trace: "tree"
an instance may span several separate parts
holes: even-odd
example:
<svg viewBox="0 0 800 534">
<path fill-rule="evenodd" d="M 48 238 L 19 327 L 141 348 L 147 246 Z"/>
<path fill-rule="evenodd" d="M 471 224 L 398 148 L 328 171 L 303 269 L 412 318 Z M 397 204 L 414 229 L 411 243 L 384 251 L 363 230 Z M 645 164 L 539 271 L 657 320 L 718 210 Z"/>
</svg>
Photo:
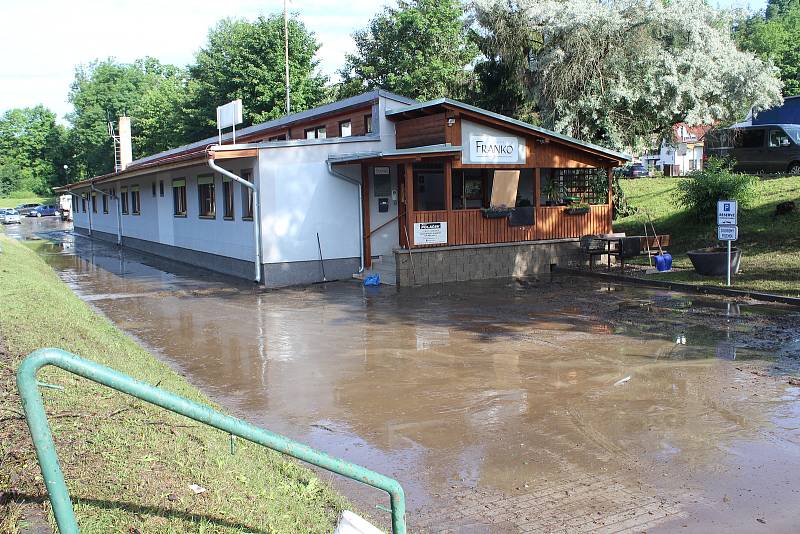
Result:
<svg viewBox="0 0 800 534">
<path fill-rule="evenodd" d="M 457 0 L 399 0 L 397 8 L 388 7 L 371 21 L 368 28 L 357 31 L 353 34 L 357 49 L 356 53 L 347 55 L 345 64 L 340 73 L 342 80 L 341 92 L 345 96 L 381 88 L 410 97 L 424 100 L 451 95 L 457 96 L 463 92 L 471 76 L 468 66 L 475 60 L 478 53 L 463 5 Z"/>
<path fill-rule="evenodd" d="M 73 179 L 112 172 L 114 162 L 113 143 L 108 132 L 108 121 L 116 122 L 119 116 L 126 115 L 131 117 L 134 152 L 134 157 L 148 155 L 144 150 L 158 151 L 181 144 L 185 138 L 181 125 L 184 121 L 180 117 L 182 99 L 175 94 L 176 89 L 184 84 L 185 73 L 174 66 L 162 64 L 154 58 L 142 58 L 131 64 L 119 63 L 112 59 L 95 62 L 77 67 L 69 98 L 74 107 L 74 112 L 66 116 L 73 126 L 70 132 L 70 144 L 74 154 L 75 168 L 70 171 Z"/>
<path fill-rule="evenodd" d="M 284 70 L 285 66 L 283 16 L 271 15 L 267 17 L 261 16 L 252 22 L 239 19 L 225 19 L 209 32 L 207 45 L 196 54 L 195 63 L 189 68 L 190 74 L 189 92 L 190 136 L 197 139 L 216 133 L 216 107 L 232 100 L 243 99 L 245 125 L 266 121 L 284 115 L 286 107 Z M 293 17 L 289 22 L 289 54 L 291 101 L 291 112 L 302 111 L 322 103 L 326 95 L 327 78 L 317 72 L 318 62 L 314 57 L 320 47 L 313 33 L 309 32 L 303 23 Z"/>
<path fill-rule="evenodd" d="M 56 123 L 56 114 L 41 105 L 30 108 L 19 108 L 6 111 L 0 118 L 0 165 L 3 169 L 1 187 L 7 192 L 24 190 L 42 194 L 47 193 L 51 186 L 59 183 L 59 177 L 63 176 L 62 157 L 62 148 L 64 140 L 64 129 Z"/>
<path fill-rule="evenodd" d="M 546 127 L 583 139 L 622 149 L 636 149 L 650 144 L 658 138 L 669 138 L 673 123 L 682 122 L 692 125 L 739 119 L 752 107 L 757 110 L 781 103 L 780 84 L 773 67 L 749 53 L 737 50 L 730 31 L 731 22 L 724 13 L 703 3 L 690 0 L 653 1 L 647 0 L 576 0 L 569 2 L 546 0 L 477 0 L 478 21 L 492 20 L 487 14 L 493 10 L 508 17 L 525 17 L 527 32 L 509 31 L 515 26 L 495 24 L 487 28 L 506 50 L 529 50 L 531 73 L 525 83 Z"/>
<path fill-rule="evenodd" d="M 766 61 L 772 61 L 780 72 L 780 77 L 784 84 L 784 96 L 800 95 L 800 0 L 771 0 L 765 11 L 754 14 L 739 25 L 735 34 L 737 42 L 742 48 L 753 52 Z"/>
</svg>

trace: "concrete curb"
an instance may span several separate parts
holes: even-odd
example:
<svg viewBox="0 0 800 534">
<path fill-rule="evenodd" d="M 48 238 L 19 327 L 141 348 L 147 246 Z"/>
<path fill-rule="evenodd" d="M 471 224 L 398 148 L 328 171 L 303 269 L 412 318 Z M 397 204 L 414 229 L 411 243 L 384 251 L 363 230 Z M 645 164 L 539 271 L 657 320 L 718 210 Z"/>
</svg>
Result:
<svg viewBox="0 0 800 534">
<path fill-rule="evenodd" d="M 704 294 L 710 294 L 740 298 L 747 298 L 767 302 L 773 302 L 800 307 L 800 298 L 773 294 L 711 286 L 704 286 L 672 281 L 643 279 L 611 273 L 587 271 L 577 269 L 557 267 L 557 272 L 579 275 L 630 283 L 691 293 Z"/>
</svg>

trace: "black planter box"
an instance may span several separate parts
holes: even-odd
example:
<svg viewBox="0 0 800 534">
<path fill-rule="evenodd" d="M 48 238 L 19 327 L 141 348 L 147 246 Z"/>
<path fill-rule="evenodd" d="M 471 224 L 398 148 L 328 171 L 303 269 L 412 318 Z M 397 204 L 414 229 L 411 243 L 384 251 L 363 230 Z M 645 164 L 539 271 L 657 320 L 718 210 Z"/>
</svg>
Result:
<svg viewBox="0 0 800 534">
<path fill-rule="evenodd" d="M 687 254 L 697 273 L 706 276 L 722 276 L 727 274 L 727 247 L 712 247 L 710 248 L 700 249 L 688 251 Z M 731 253 L 731 272 L 735 274 L 739 271 L 741 256 L 741 249 L 732 246 Z"/>
<path fill-rule="evenodd" d="M 589 213 L 590 208 L 586 207 L 583 207 L 579 208 L 568 208 L 565 212 L 566 214 L 571 215 L 578 215 L 585 214 Z"/>
<path fill-rule="evenodd" d="M 490 208 L 482 210 L 482 214 L 484 218 L 491 219 L 506 218 L 512 213 L 512 209 L 505 208 L 505 209 Z"/>
</svg>

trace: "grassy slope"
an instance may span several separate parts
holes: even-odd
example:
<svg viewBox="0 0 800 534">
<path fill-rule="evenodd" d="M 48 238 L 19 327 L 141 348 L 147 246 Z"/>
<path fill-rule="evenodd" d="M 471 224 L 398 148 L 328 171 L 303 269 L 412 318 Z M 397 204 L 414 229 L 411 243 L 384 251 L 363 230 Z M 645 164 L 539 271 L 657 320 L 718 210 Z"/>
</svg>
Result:
<svg viewBox="0 0 800 534">
<path fill-rule="evenodd" d="M 774 216 L 775 204 L 789 200 L 800 201 L 800 177 L 783 177 L 763 180 L 759 183 L 759 198 L 750 209 L 739 211 L 739 240 L 736 244 L 744 250 L 740 274 L 736 276 L 733 285 L 737 288 L 800 296 L 800 212 L 779 217 Z M 633 206 L 647 211 L 652 216 L 657 232 L 671 234 L 672 245 L 669 250 L 673 254 L 675 266 L 686 270 L 659 275 L 659 279 L 665 279 L 711 285 L 724 285 L 724 278 L 703 277 L 694 273 L 685 252 L 692 249 L 716 245 L 716 222 L 699 223 L 687 217 L 677 204 L 674 195 L 679 178 L 650 178 L 622 181 L 622 186 L 628 200 Z M 631 235 L 642 235 L 644 216 L 634 215 L 614 222 L 614 231 L 623 231 Z"/>
<path fill-rule="evenodd" d="M 57 203 L 55 198 L 36 196 L 23 196 L 18 198 L 13 196 L 11 197 L 0 197 L 0 208 L 11 208 L 21 204 L 33 203 L 48 204 L 52 204 Z"/>
<path fill-rule="evenodd" d="M 65 391 L 42 389 L 61 462 L 72 495 L 82 532 L 286 532 L 331 532 L 339 510 L 347 503 L 309 471 L 275 453 L 239 440 L 235 455 L 230 455 L 228 435 L 50 367 L 39 374 L 40 380 L 65 386 Z M 0 459 L 0 531 L 15 532 L 21 509 L 15 501 L 31 501 L 46 495 L 14 385 L 14 373 L 22 356 L 39 347 L 58 346 L 193 400 L 211 404 L 201 393 L 82 302 L 34 252 L 0 234 L 0 303 Z M 209 492 L 195 496 L 188 486 L 196 482 Z"/>
</svg>

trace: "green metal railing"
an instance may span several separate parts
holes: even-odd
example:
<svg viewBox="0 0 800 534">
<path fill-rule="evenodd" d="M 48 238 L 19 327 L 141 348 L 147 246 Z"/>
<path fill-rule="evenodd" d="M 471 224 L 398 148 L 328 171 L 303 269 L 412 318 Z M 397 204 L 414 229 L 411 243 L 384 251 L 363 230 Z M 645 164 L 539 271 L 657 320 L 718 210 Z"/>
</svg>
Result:
<svg viewBox="0 0 800 534">
<path fill-rule="evenodd" d="M 357 481 L 388 492 L 391 500 L 392 530 L 395 534 L 406 534 L 404 493 L 400 484 L 395 480 L 352 463 L 331 456 L 283 436 L 263 429 L 129 377 L 112 369 L 59 349 L 45 348 L 29 354 L 22 362 L 17 373 L 17 385 L 21 395 L 23 407 L 59 530 L 63 534 L 78 533 L 78 528 L 71 501 L 59 463 L 35 374 L 44 366 L 52 365 L 72 373 L 231 434 Z"/>
</svg>

